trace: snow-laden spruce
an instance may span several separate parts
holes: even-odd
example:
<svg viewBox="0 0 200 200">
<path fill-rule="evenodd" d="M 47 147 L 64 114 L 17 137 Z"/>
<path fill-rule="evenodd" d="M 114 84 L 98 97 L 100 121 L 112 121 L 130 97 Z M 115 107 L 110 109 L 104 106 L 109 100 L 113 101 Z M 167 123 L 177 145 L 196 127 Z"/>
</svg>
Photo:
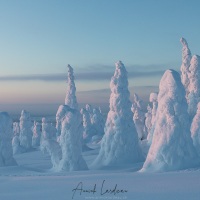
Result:
<svg viewBox="0 0 200 200">
<path fill-rule="evenodd" d="M 89 114 L 91 123 L 92 123 L 93 113 L 93 109 L 92 105 L 88 104 L 86 104 L 85 108 L 86 110 Z"/>
<path fill-rule="evenodd" d="M 81 117 L 80 113 L 78 110 L 68 107 L 68 109 L 65 118 L 62 123 L 62 129 L 60 137 L 60 143 L 62 151 L 62 158 L 59 164 L 58 168 L 59 172 L 61 170 L 69 171 L 86 170 L 88 169 L 87 165 L 81 154 L 82 152 L 82 135 L 83 129 Z"/>
<path fill-rule="evenodd" d="M 148 135 L 150 131 L 152 126 L 151 122 L 152 118 L 152 109 L 150 105 L 148 103 L 147 109 L 147 113 L 145 115 L 145 124 Z"/>
<path fill-rule="evenodd" d="M 110 110 L 107 117 L 105 128 L 105 133 L 101 142 L 101 146 L 100 151 L 92 166 L 92 167 L 96 168 L 100 168 L 104 166 L 116 166 L 125 164 L 130 163 L 134 163 L 142 161 L 142 155 L 141 150 L 139 146 L 138 137 L 134 124 L 133 119 L 133 114 L 131 110 L 130 93 L 128 89 L 128 83 L 127 72 L 124 65 L 120 60 L 115 64 L 116 67 L 114 75 L 111 79 L 110 86 L 111 91 L 110 100 Z"/>
<path fill-rule="evenodd" d="M 150 145 L 152 142 L 153 135 L 155 127 L 156 120 L 156 116 L 158 104 L 157 97 L 158 99 L 158 94 L 156 93 L 151 93 L 149 99 L 149 100 L 152 104 L 151 117 L 151 127 L 147 137 L 148 144 Z"/>
<path fill-rule="evenodd" d="M 134 93 L 133 98 L 133 103 L 131 109 L 133 113 L 133 120 L 135 124 L 136 129 L 138 134 L 138 138 L 141 140 L 146 138 L 147 136 L 147 131 L 145 125 L 145 113 L 144 102 L 139 97 L 136 93 Z"/>
<path fill-rule="evenodd" d="M 198 103 L 196 115 L 194 116 L 191 126 L 191 135 L 193 142 L 194 145 L 200 157 L 200 103 Z"/>
<path fill-rule="evenodd" d="M 188 90 L 189 90 L 188 98 L 188 102 L 189 108 L 188 106 L 188 111 L 191 117 L 192 118 L 193 118 L 195 114 L 197 109 L 197 105 L 200 100 L 200 56 L 196 55 L 194 55 L 191 60 L 189 69 L 190 71 L 189 77 L 189 81 L 190 81 Z"/>
<path fill-rule="evenodd" d="M 33 147 L 37 147 L 40 146 L 41 131 L 41 127 L 40 123 L 39 123 L 35 121 L 34 120 L 33 132 L 32 141 L 32 145 Z"/>
<path fill-rule="evenodd" d="M 182 44 L 182 57 L 181 74 L 181 80 L 184 87 L 186 91 L 186 97 L 188 97 L 189 91 L 188 89 L 190 81 L 189 79 L 190 69 L 189 70 L 190 63 L 192 56 L 190 49 L 189 49 L 187 41 L 183 38 L 181 38 L 180 41 Z"/>
<path fill-rule="evenodd" d="M 76 88 L 74 80 L 73 68 L 69 65 L 67 66 L 68 68 L 68 79 L 67 84 L 68 82 L 67 89 L 65 100 L 65 105 L 67 105 L 72 108 L 77 109 L 78 109 L 78 106 L 76 96 Z"/>
<path fill-rule="evenodd" d="M 5 166 L 11 166 L 16 165 L 16 162 L 14 158 L 13 157 L 12 142 L 11 144 L 13 131 L 12 128 L 12 120 L 8 113 L 4 112 L 0 112 L 0 167 Z"/>
<path fill-rule="evenodd" d="M 198 158 L 197 153 L 193 145 L 189 129 L 190 125 L 189 120 L 189 116 L 187 110 L 187 103 L 185 97 L 185 91 L 181 81 L 179 73 L 173 70 L 167 70 L 164 74 L 160 82 L 159 88 L 158 101 L 158 107 L 156 117 L 156 121 L 154 133 L 152 143 L 149 150 L 146 160 L 141 171 L 170 171 L 175 170 L 184 169 L 197 166 L 200 163 Z"/>
<path fill-rule="evenodd" d="M 13 125 L 13 135 L 16 136 L 16 135 L 19 136 L 20 132 L 20 127 L 18 122 L 14 122 Z"/>
<path fill-rule="evenodd" d="M 32 124 L 31 120 L 30 113 L 25 110 L 22 110 L 20 120 L 20 135 L 19 140 L 20 138 L 20 144 L 24 149 L 29 150 L 31 148 L 32 144 Z"/>
<path fill-rule="evenodd" d="M 104 131 L 105 121 L 101 112 L 100 108 L 94 108 L 93 111 L 92 121 L 92 125 L 95 132 L 95 135 L 101 136 L 100 137 L 104 135 Z"/>
</svg>

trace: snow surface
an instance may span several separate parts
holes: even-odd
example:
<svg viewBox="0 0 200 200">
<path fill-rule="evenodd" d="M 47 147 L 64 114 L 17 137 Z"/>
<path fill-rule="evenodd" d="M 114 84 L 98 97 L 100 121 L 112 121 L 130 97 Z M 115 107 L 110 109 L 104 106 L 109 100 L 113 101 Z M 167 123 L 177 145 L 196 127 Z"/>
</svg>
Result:
<svg viewBox="0 0 200 200">
<path fill-rule="evenodd" d="M 160 82 L 159 88 L 158 103 L 158 107 L 156 115 L 156 120 L 152 143 L 149 150 L 146 160 L 141 171 L 169 171 L 188 168 L 200 165 L 200 161 L 196 151 L 193 145 L 190 133 L 190 127 L 189 116 L 187 112 L 187 103 L 185 97 L 185 91 L 180 78 L 179 73 L 173 70 L 167 70 L 164 74 Z"/>
<path fill-rule="evenodd" d="M 72 190 L 77 187 L 78 183 L 83 182 L 83 189 L 93 189 L 96 183 L 96 194 L 88 193 L 82 193 L 80 196 L 80 192 L 75 193 L 73 200 L 94 199 L 111 199 L 144 200 L 199 200 L 200 194 L 199 186 L 200 180 L 200 169 L 196 169 L 164 173 L 140 173 L 136 171 L 140 168 L 142 164 L 132 164 L 118 169 L 96 170 L 54 173 L 50 170 L 51 166 L 51 162 L 49 156 L 39 151 L 34 151 L 14 156 L 19 166 L 11 167 L 0 167 L 0 199 L 3 200 L 47 200 L 68 200 L 72 199 L 73 194 Z M 118 189 L 123 189 L 128 191 L 127 193 L 115 194 L 107 194 L 101 195 L 101 187 L 104 180 L 105 180 L 103 191 L 107 189 L 114 189 L 116 184 Z M 89 166 L 98 153 L 98 149 L 94 150 L 83 153 L 83 156 Z"/>
</svg>

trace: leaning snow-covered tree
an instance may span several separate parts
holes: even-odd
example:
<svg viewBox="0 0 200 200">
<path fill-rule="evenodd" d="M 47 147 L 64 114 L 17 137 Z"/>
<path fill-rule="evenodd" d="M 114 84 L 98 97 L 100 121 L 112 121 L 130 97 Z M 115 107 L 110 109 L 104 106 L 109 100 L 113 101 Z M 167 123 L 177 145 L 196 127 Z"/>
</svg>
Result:
<svg viewBox="0 0 200 200">
<path fill-rule="evenodd" d="M 198 156 L 191 139 L 189 127 L 190 127 L 189 116 L 187 110 L 187 103 L 185 97 L 185 91 L 181 81 L 179 73 L 173 70 L 167 70 L 164 74 L 160 82 L 159 88 L 158 101 L 158 107 L 156 117 L 156 121 L 154 133 L 152 143 L 149 150 L 146 160 L 141 171 L 169 171 L 183 169 L 196 166 L 200 164 Z"/>
<path fill-rule="evenodd" d="M 189 49 L 187 41 L 183 38 L 181 38 L 180 41 L 182 44 L 182 63 L 180 71 L 181 69 L 181 80 L 184 87 L 186 91 L 186 96 L 187 98 L 189 93 L 188 89 L 190 81 L 189 79 L 190 69 L 189 70 L 190 62 L 192 57 L 190 49 Z"/>
<path fill-rule="evenodd" d="M 188 98 L 188 102 L 189 108 L 188 106 L 188 111 L 191 117 L 192 118 L 193 118 L 195 114 L 197 109 L 197 105 L 200 100 L 200 56 L 196 55 L 194 55 L 191 60 L 189 69 L 190 71 L 189 77 L 189 81 L 190 81 L 188 90 L 189 90 Z"/>
<path fill-rule="evenodd" d="M 20 120 L 20 144 L 24 149 L 29 150 L 31 148 L 32 142 L 32 132 L 31 127 L 32 129 L 32 124 L 30 116 L 30 113 L 25 110 L 22 110 Z"/>
<path fill-rule="evenodd" d="M 14 158 L 13 157 L 12 142 L 11 144 L 13 131 L 12 128 L 12 120 L 8 113 L 4 112 L 0 112 L 0 167 L 5 166 L 11 166 L 16 165 L 16 162 Z"/>
<path fill-rule="evenodd" d="M 111 79 L 110 87 L 111 91 L 110 100 L 110 110 L 108 114 L 106 123 L 105 128 L 105 133 L 101 142 L 101 146 L 100 151 L 97 157 L 94 162 L 92 167 L 97 168 L 107 166 L 113 166 L 122 165 L 128 163 L 134 163 L 142 161 L 142 155 L 141 150 L 139 145 L 138 136 L 134 125 L 133 118 L 133 114 L 131 108 L 130 93 L 128 89 L 128 83 L 127 72 L 124 65 L 120 60 L 116 64 L 115 63 L 116 67 L 114 75 Z"/>
<path fill-rule="evenodd" d="M 68 83 L 66 95 L 65 101 L 65 105 L 67 105 L 72 108 L 74 109 L 78 109 L 78 106 L 76 96 L 76 88 L 74 80 L 73 68 L 69 65 L 67 66 L 68 68 L 68 81 L 67 81 Z"/>
<path fill-rule="evenodd" d="M 194 145 L 200 157 L 200 103 L 198 103 L 196 115 L 194 116 L 191 126 L 191 135 L 193 142 Z"/>
</svg>

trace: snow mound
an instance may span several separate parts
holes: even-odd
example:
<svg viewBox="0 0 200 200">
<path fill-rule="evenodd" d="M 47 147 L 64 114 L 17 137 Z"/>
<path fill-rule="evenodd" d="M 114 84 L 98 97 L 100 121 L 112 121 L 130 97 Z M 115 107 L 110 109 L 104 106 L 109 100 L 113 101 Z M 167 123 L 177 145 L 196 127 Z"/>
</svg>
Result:
<svg viewBox="0 0 200 200">
<path fill-rule="evenodd" d="M 11 144 L 12 138 L 12 132 L 13 134 L 12 125 L 12 120 L 8 114 L 9 113 L 4 112 L 0 112 L 0 167 L 5 166 L 11 166 L 16 165 L 16 162 L 14 158 L 13 157 L 12 142 Z"/>
<path fill-rule="evenodd" d="M 127 72 L 123 63 L 120 61 L 115 64 L 116 66 L 114 75 L 111 79 L 110 86 L 111 91 L 110 100 L 110 110 L 107 117 L 105 128 L 105 134 L 102 139 L 101 146 L 99 154 L 92 165 L 93 168 L 100 168 L 106 166 L 115 166 L 124 164 L 129 163 L 140 162 L 142 159 L 142 154 L 141 150 L 139 146 L 138 137 L 133 121 L 133 114 L 131 110 L 130 94 L 128 88 L 128 83 Z"/>
<path fill-rule="evenodd" d="M 191 139 L 189 127 L 190 127 L 189 120 L 189 116 L 187 112 L 187 103 L 185 97 L 185 91 L 180 78 L 179 73 L 173 70 L 167 70 L 164 74 L 160 82 L 159 88 L 158 103 L 158 108 L 156 116 L 156 121 L 154 133 L 152 143 L 149 150 L 146 160 L 141 171 L 145 172 L 154 171 L 170 171 L 189 168 L 194 167 L 200 164 L 198 156 Z"/>
</svg>

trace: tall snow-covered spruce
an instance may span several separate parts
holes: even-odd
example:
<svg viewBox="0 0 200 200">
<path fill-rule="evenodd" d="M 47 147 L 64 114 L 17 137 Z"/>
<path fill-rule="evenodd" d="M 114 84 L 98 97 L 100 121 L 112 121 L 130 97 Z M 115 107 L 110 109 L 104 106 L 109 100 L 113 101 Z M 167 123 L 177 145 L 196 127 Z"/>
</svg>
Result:
<svg viewBox="0 0 200 200">
<path fill-rule="evenodd" d="M 189 108 L 188 106 L 188 111 L 191 117 L 192 118 L 193 118 L 195 114 L 197 109 L 197 105 L 200 100 L 200 56 L 196 55 L 194 55 L 191 60 L 189 70 L 190 70 L 189 79 L 190 83 L 189 84 L 188 90 L 189 90 L 188 98 L 188 102 Z"/>
<path fill-rule="evenodd" d="M 5 166 L 11 166 L 16 165 L 16 162 L 14 158 L 13 157 L 12 142 L 11 144 L 12 138 L 12 120 L 8 113 L 4 112 L 0 112 L 0 167 Z"/>
<path fill-rule="evenodd" d="M 153 137 L 152 143 L 149 150 L 146 160 L 141 171 L 170 171 L 188 168 L 197 166 L 200 162 L 195 149 L 193 145 L 190 133 L 189 126 L 190 128 L 189 116 L 187 110 L 187 103 L 185 97 L 185 91 L 181 81 L 179 73 L 173 70 L 167 70 L 164 74 L 160 82 L 159 88 L 158 101 L 158 107 L 156 117 L 156 122 Z"/>
<path fill-rule="evenodd" d="M 105 134 L 102 139 L 100 151 L 92 166 L 94 168 L 100 168 L 106 166 L 116 166 L 125 164 L 130 163 L 134 163 L 139 162 L 143 159 L 142 156 L 141 150 L 139 146 L 138 137 L 133 121 L 133 114 L 131 108 L 130 93 L 128 89 L 128 85 L 127 72 L 124 65 L 120 60 L 116 64 L 115 63 L 116 67 L 114 75 L 111 79 L 110 86 L 111 91 L 110 100 L 110 110 L 108 114 L 106 123 L 105 128 Z"/>
<path fill-rule="evenodd" d="M 187 97 L 189 93 L 188 89 L 190 81 L 189 79 L 190 69 L 189 70 L 190 63 L 192 56 L 190 49 L 189 49 L 187 41 L 183 38 L 181 38 L 180 41 L 182 44 L 182 57 L 181 74 L 181 79 L 182 83 L 185 88 L 186 92 L 186 97 Z"/>
<path fill-rule="evenodd" d="M 66 95 L 65 101 L 65 105 L 67 105 L 72 108 L 74 109 L 78 109 L 78 105 L 76 97 L 76 87 L 74 82 L 74 78 L 73 69 L 70 65 L 66 66 L 68 67 L 68 85 Z"/>
</svg>

